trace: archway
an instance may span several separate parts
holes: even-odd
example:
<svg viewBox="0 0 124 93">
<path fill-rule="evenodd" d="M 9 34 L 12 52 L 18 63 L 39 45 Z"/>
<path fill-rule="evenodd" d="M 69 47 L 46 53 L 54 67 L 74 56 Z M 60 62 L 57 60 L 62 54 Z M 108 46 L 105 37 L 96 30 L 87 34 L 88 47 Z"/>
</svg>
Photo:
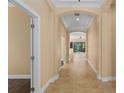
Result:
<svg viewBox="0 0 124 93">
<path fill-rule="evenodd" d="M 96 17 L 95 18 L 96 23 L 97 25 L 97 29 L 95 30 L 98 30 L 98 71 L 96 72 L 95 70 L 97 78 L 100 80 L 101 80 L 102 73 L 101 75 L 102 71 L 102 65 L 101 67 L 102 61 L 102 46 L 101 48 L 102 44 L 101 39 L 102 38 L 101 25 L 101 20 L 100 11 L 87 9 L 84 8 L 83 10 L 79 8 L 73 9 L 74 8 L 70 9 L 65 9 L 64 11 L 64 9 L 61 11 L 57 11 L 57 13 L 56 13 L 58 16 L 59 20 L 63 21 L 62 20 L 62 17 L 66 15 L 68 15 L 74 13 L 82 13 L 88 15 Z M 88 31 L 90 27 L 89 28 L 86 30 Z M 93 24 L 89 25 L 91 26 Z M 82 31 L 77 31 L 80 32 Z M 75 32 L 74 30 L 73 32 Z"/>
</svg>

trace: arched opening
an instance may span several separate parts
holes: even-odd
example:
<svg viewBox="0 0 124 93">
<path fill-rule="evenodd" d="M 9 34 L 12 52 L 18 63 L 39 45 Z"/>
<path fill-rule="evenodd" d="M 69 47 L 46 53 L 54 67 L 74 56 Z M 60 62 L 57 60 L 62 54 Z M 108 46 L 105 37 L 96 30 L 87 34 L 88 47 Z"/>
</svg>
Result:
<svg viewBox="0 0 124 93">
<path fill-rule="evenodd" d="M 92 68 L 96 74 L 96 76 L 99 80 L 101 76 L 101 45 L 101 37 L 100 22 L 100 18 L 96 15 L 99 15 L 99 13 L 91 11 L 87 11 L 83 10 L 82 11 L 77 9 L 78 10 L 68 11 L 64 11 L 59 14 L 58 13 L 60 21 L 64 26 L 68 34 L 69 38 L 68 43 L 69 46 L 70 47 L 66 48 L 66 52 L 68 48 L 69 53 L 68 54 L 69 57 L 68 58 L 69 62 L 71 60 L 74 53 L 81 53 L 85 54 L 85 58 Z M 95 69 L 93 66 L 91 65 L 95 65 Z M 84 40 L 83 34 L 85 37 L 85 39 Z M 78 39 L 73 39 L 71 38 L 76 38 Z M 94 47 L 92 50 L 91 47 Z M 94 61 L 95 61 L 95 63 L 91 62 Z M 94 32 L 95 30 L 95 34 L 93 34 Z M 92 33 L 91 35 L 89 34 Z M 90 51 L 93 50 L 95 51 Z M 63 47 L 62 45 L 61 47 Z M 82 38 L 83 37 L 83 40 Z M 91 43 L 88 43 L 89 42 Z"/>
<path fill-rule="evenodd" d="M 70 57 L 71 57 L 73 53 L 81 53 L 85 55 L 86 57 L 87 52 L 87 48 L 85 47 L 87 47 L 86 43 L 87 43 L 86 33 L 82 32 L 74 32 L 70 33 L 70 37 L 69 35 L 70 39 L 69 37 L 70 46 L 69 53 Z"/>
</svg>

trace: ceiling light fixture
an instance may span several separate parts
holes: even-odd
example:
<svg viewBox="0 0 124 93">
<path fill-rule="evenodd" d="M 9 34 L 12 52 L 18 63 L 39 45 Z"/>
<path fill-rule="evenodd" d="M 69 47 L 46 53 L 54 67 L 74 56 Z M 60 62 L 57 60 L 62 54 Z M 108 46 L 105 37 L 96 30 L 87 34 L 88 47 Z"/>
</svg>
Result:
<svg viewBox="0 0 124 93">
<path fill-rule="evenodd" d="M 79 21 L 81 19 L 77 18 L 76 17 L 76 21 Z"/>
<path fill-rule="evenodd" d="M 77 1 L 80 2 L 80 0 Z"/>
</svg>

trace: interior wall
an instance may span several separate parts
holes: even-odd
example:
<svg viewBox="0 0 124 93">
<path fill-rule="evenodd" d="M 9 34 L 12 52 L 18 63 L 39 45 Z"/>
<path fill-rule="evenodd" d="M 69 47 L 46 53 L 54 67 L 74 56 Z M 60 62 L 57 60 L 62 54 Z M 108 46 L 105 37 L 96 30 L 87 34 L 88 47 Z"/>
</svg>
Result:
<svg viewBox="0 0 124 93">
<path fill-rule="evenodd" d="M 30 75 L 30 19 L 31 21 L 30 16 L 29 16 L 24 12 L 18 8 L 16 7 L 9 7 L 8 10 L 8 18 L 9 16 L 8 21 L 8 51 L 9 49 L 8 54 L 8 74 L 11 75 Z"/>
<path fill-rule="evenodd" d="M 23 0 L 25 3 L 39 15 L 41 19 L 40 24 L 41 31 L 40 32 L 40 36 L 41 40 L 40 42 L 41 50 L 40 51 L 41 55 L 40 53 L 41 62 L 40 67 L 41 65 L 41 85 L 43 85 L 53 76 L 57 74 L 59 66 L 60 66 L 61 54 L 61 35 L 59 31 L 58 19 L 58 15 L 62 15 L 61 14 L 71 10 L 76 11 L 77 11 L 77 10 L 77 9 L 72 8 L 70 9 L 59 9 L 55 12 L 57 12 L 57 14 L 55 13 L 49 8 L 47 2 L 46 4 L 46 0 L 35 0 L 37 1 L 31 0 Z M 95 13 L 98 14 L 99 12 L 99 10 L 95 10 L 85 9 L 79 8 L 81 9 L 78 9 L 78 11 L 84 11 L 82 10 L 89 12 Z M 63 11 L 60 11 L 61 10 Z"/>
<path fill-rule="evenodd" d="M 61 59 L 63 59 L 66 63 L 69 59 L 69 33 L 65 27 L 61 22 L 60 24 L 61 38 Z"/>
<path fill-rule="evenodd" d="M 116 21 L 115 23 L 116 17 L 115 18 L 116 14 L 115 16 L 116 11 L 114 6 L 106 10 L 103 10 L 102 13 L 102 75 L 103 77 L 108 76 L 115 76 L 116 74 L 116 34 L 115 36 L 116 32 Z"/>
<path fill-rule="evenodd" d="M 39 62 L 41 62 L 40 66 L 41 70 L 40 69 L 41 77 L 41 86 L 43 86 L 47 81 L 58 73 L 58 70 L 60 66 L 61 54 L 61 33 L 59 31 L 59 24 L 58 22 L 59 20 L 57 16 L 54 11 L 51 10 L 46 2 L 46 0 L 23 0 L 27 5 L 37 13 L 40 17 L 40 47 L 41 45 L 40 52 L 40 57 L 41 61 Z"/>
<path fill-rule="evenodd" d="M 88 58 L 93 64 L 97 71 L 98 73 L 100 70 L 101 69 L 101 72 L 100 72 L 102 76 L 103 77 L 116 76 L 116 10 L 115 6 L 111 6 L 113 7 L 107 7 L 109 8 L 102 9 L 101 14 L 99 15 L 101 19 L 101 21 L 99 21 L 100 29 L 98 30 L 101 30 L 101 37 L 100 35 L 99 37 L 100 33 L 97 29 L 98 24 L 97 23 L 96 27 L 94 23 L 88 32 L 87 39 L 88 37 Z M 100 59 L 98 63 L 98 61 L 97 57 L 99 58 L 100 54 L 99 55 L 99 51 L 101 51 L 101 61 Z M 99 62 L 101 62 L 101 67 L 100 69 L 99 66 Z M 99 39 L 101 38 L 101 40 L 99 43 Z M 99 50 L 100 48 L 101 47 L 101 50 Z M 97 55 L 97 54 L 98 52 L 98 56 L 95 55 Z M 99 44 L 98 45 L 98 46 L 95 45 Z M 98 47 L 98 51 L 97 49 Z M 101 45 L 100 44 L 101 42 Z"/>
<path fill-rule="evenodd" d="M 87 45 L 88 49 L 88 59 L 90 63 L 91 61 L 91 63 L 95 68 L 98 73 L 98 31 L 97 27 L 96 20 L 95 20 L 92 25 L 88 32 L 87 33 L 87 41 L 88 47 Z"/>
</svg>

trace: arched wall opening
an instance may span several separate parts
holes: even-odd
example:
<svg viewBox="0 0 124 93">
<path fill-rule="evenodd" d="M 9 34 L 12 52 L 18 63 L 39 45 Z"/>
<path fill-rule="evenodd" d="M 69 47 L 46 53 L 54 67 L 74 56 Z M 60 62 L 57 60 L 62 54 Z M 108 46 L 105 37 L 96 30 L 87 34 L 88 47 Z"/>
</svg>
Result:
<svg viewBox="0 0 124 93">
<path fill-rule="evenodd" d="M 87 56 L 87 42 L 86 33 L 82 32 L 73 32 L 69 34 L 69 38 L 70 36 L 69 41 L 70 45 L 69 52 L 69 57 L 72 57 L 74 53 L 80 53 L 84 55 L 86 58 Z"/>
<path fill-rule="evenodd" d="M 66 11 L 63 10 L 59 12 L 57 12 L 58 18 L 60 22 L 64 25 L 62 22 L 62 18 L 61 20 L 62 17 L 71 13 L 83 13 L 89 15 L 96 17 L 95 18 L 91 25 L 90 26 L 87 30 L 88 30 L 86 34 L 86 36 L 87 44 L 86 42 L 87 47 L 86 52 L 87 50 L 87 61 L 88 61 L 90 65 L 94 65 L 94 62 L 93 64 L 91 60 L 93 59 L 90 60 L 88 59 L 92 57 L 88 57 L 94 54 L 89 55 L 89 53 L 88 49 L 89 51 L 88 47 L 89 49 L 88 45 L 89 47 L 88 42 L 89 42 L 88 39 L 89 39 L 88 36 L 89 32 L 93 32 L 94 31 L 89 31 L 94 27 L 91 27 L 95 24 L 96 29 L 95 27 L 95 29 L 97 33 L 97 42 L 92 45 L 97 46 L 94 48 L 97 48 L 97 54 L 95 54 L 95 58 L 96 57 L 98 58 L 94 60 L 97 60 L 97 66 L 93 66 L 97 68 L 93 68 L 93 69 L 95 72 L 98 79 L 101 79 L 102 68 L 101 63 L 102 65 L 102 58 L 100 57 L 102 57 L 101 53 L 102 55 L 102 51 L 101 48 L 102 50 L 101 46 L 102 46 L 101 40 L 102 36 L 101 29 L 101 17 L 100 15 L 99 17 L 100 13 L 98 10 L 97 12 L 93 10 L 88 10 L 87 12 L 87 9 L 82 10 L 78 9 L 75 9 L 71 10 L 64 10 Z M 71 53 L 68 53 L 69 58 L 70 60 L 70 55 L 69 54 Z M 65 28 L 67 32 L 67 28 L 65 26 Z M 71 49 L 69 48 L 70 46 L 68 48 L 69 51 Z M 78 31 L 76 32 L 80 32 L 82 31 Z M 70 33 L 69 31 L 68 36 Z M 68 43 L 70 42 L 69 40 Z M 67 44 L 69 45 L 71 44 Z M 94 58 L 93 56 L 92 58 Z"/>
</svg>

